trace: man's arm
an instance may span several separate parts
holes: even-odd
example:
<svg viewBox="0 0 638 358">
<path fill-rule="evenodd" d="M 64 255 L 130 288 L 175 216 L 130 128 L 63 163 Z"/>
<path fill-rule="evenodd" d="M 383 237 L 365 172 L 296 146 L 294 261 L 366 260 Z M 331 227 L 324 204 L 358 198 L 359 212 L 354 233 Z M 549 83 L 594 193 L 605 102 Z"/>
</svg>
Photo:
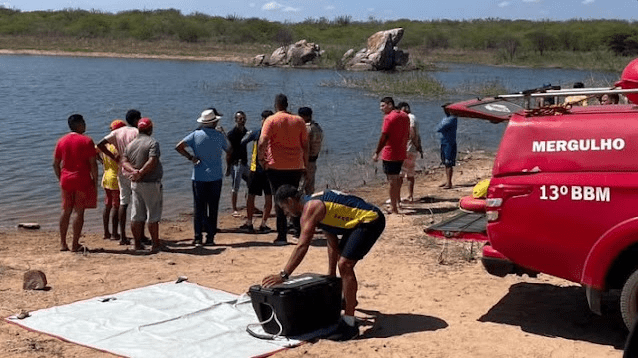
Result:
<svg viewBox="0 0 638 358">
<path fill-rule="evenodd" d="M 247 133 L 242 139 L 240 144 L 245 146 L 246 145 L 251 142 L 258 140 L 257 135 L 259 131 L 248 131 Z"/>
<path fill-rule="evenodd" d="M 194 164 L 198 164 L 199 163 L 199 159 L 195 156 L 190 154 L 186 149 L 187 145 L 183 140 L 176 145 L 175 150 Z"/>
<path fill-rule="evenodd" d="M 96 159 L 97 155 L 95 156 L 94 156 L 89 159 L 90 167 L 90 171 L 91 175 L 95 188 L 99 187 L 98 186 L 99 175 L 98 172 L 97 160 Z"/>
<path fill-rule="evenodd" d="M 267 169 L 266 154 L 269 142 L 269 139 L 263 135 L 263 131 L 262 134 L 259 139 L 258 144 L 258 158 L 260 163 L 259 164 L 263 167 L 261 168 Z"/>
<path fill-rule="evenodd" d="M 290 275 L 298 266 L 301 263 L 307 252 L 313 237 L 317 224 L 325 217 L 326 209 L 322 201 L 318 200 L 310 200 L 304 207 L 301 219 L 301 231 L 299 240 L 288 261 L 283 270 L 286 274 Z M 263 278 L 262 285 L 265 287 L 269 287 L 283 282 L 283 278 L 279 275 L 271 275 Z"/>
<path fill-rule="evenodd" d="M 61 159 L 55 157 L 52 165 L 56 176 L 58 180 L 60 180 L 61 174 Z"/>
<path fill-rule="evenodd" d="M 148 158 L 148 159 L 144 164 L 139 170 L 133 170 L 133 173 L 131 179 L 133 181 L 138 181 L 151 171 L 158 165 L 159 161 L 158 157 L 154 156 L 152 156 Z"/>
<path fill-rule="evenodd" d="M 302 136 L 302 142 L 303 156 L 304 168 L 307 169 L 309 165 L 309 157 L 310 143 L 308 134 L 304 129 Z"/>
<path fill-rule="evenodd" d="M 414 126 L 410 126 L 410 139 L 411 143 L 415 146 L 416 150 L 420 153 L 421 158 L 423 158 L 423 152 L 421 144 L 421 139 L 416 127 Z"/>
<path fill-rule="evenodd" d="M 117 162 L 119 161 L 119 158 L 115 155 L 108 149 L 106 145 L 109 143 L 107 139 L 105 138 L 104 138 L 97 144 L 97 148 L 106 155 L 112 159 Z"/>
<path fill-rule="evenodd" d="M 372 157 L 373 161 L 377 161 L 378 160 L 378 156 L 381 151 L 387 142 L 389 135 L 386 133 L 384 133 L 382 132 L 376 149 L 375 152 Z"/>
</svg>

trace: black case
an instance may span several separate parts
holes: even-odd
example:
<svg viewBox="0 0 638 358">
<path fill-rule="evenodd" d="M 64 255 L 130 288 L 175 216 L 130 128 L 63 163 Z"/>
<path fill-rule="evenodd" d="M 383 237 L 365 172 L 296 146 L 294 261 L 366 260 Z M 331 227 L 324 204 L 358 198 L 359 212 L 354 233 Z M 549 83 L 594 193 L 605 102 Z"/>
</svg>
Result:
<svg viewBox="0 0 638 358">
<path fill-rule="evenodd" d="M 335 324 L 340 319 L 342 285 L 341 278 L 310 273 L 292 277 L 284 283 L 267 288 L 258 285 L 250 286 L 249 293 L 254 310 L 260 322 L 267 320 L 271 317 L 273 309 L 282 327 L 281 335 L 288 336 L 293 336 L 306 333 Z M 262 325 L 265 332 L 276 335 L 279 331 L 279 325 L 274 319 Z"/>
</svg>

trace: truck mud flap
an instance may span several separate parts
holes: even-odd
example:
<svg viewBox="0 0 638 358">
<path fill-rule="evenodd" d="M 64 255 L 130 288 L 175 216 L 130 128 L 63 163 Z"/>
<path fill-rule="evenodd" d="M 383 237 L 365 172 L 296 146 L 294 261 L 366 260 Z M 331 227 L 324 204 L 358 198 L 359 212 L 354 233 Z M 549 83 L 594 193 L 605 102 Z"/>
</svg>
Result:
<svg viewBox="0 0 638 358">
<path fill-rule="evenodd" d="M 433 225 L 424 229 L 425 233 L 431 236 L 443 239 L 468 240 L 482 242 L 488 241 L 488 239 L 486 231 L 487 221 L 485 213 L 473 212 L 467 212 L 459 210 L 454 216 L 444 221 Z"/>
</svg>

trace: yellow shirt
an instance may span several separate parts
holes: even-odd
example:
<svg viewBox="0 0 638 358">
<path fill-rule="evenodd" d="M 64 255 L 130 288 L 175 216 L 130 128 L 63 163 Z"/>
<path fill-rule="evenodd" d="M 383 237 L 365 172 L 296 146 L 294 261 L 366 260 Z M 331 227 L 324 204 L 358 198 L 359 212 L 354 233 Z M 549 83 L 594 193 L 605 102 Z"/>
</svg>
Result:
<svg viewBox="0 0 638 358">
<path fill-rule="evenodd" d="M 105 155 L 102 155 L 104 170 L 102 181 L 102 187 L 106 189 L 115 190 L 119 190 L 118 179 L 118 163 L 113 160 L 109 157 Z M 107 144 L 107 148 L 113 153 L 117 155 L 118 152 L 113 144 Z"/>
</svg>

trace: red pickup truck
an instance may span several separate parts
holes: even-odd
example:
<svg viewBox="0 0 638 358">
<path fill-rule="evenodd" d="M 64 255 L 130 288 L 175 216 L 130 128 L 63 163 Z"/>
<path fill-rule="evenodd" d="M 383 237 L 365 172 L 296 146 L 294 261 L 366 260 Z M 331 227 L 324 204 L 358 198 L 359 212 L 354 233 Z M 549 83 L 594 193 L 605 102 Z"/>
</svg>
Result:
<svg viewBox="0 0 638 358">
<path fill-rule="evenodd" d="M 638 106 L 631 104 L 580 106 L 558 105 L 532 108 L 536 98 L 553 97 L 560 103 L 565 96 L 580 95 L 594 98 L 605 93 L 621 93 L 638 104 L 636 91 L 638 67 L 638 58 L 626 68 L 618 85 L 622 88 L 556 89 L 545 89 L 456 103 L 447 107 L 452 114 L 460 117 L 481 118 L 496 122 L 509 121 L 495 158 L 486 201 L 486 213 L 465 213 L 426 229 L 427 233 L 436 237 L 481 240 L 487 242 L 483 248 L 482 263 L 488 272 L 495 275 L 544 273 L 582 284 L 585 288 L 590 309 L 600 315 L 602 293 L 610 289 L 621 289 L 620 310 L 627 326 L 631 327 L 638 313 Z M 520 106 L 513 102 L 517 98 L 524 103 Z"/>
</svg>

